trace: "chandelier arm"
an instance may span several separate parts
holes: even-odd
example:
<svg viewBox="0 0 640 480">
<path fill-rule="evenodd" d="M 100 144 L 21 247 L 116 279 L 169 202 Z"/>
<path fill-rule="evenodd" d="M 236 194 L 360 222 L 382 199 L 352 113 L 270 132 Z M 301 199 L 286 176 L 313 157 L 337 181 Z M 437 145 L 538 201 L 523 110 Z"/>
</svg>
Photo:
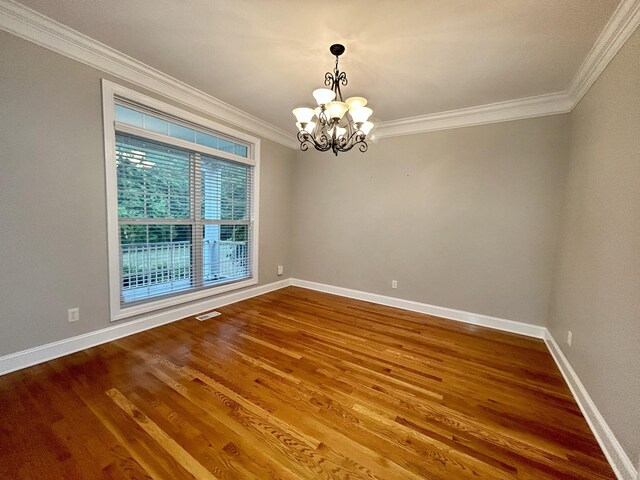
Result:
<svg viewBox="0 0 640 480">
<path fill-rule="evenodd" d="M 325 151 L 330 148 L 331 140 L 330 136 L 328 136 L 328 127 L 329 123 L 327 120 L 327 123 L 323 124 L 319 121 L 312 135 L 316 148 L 320 147 L 321 151 Z"/>
<path fill-rule="evenodd" d="M 320 150 L 321 151 L 326 151 L 330 149 L 331 147 L 331 143 L 330 139 L 327 135 L 326 133 L 321 133 L 318 137 L 313 139 L 313 141 L 315 148 Z"/>
<path fill-rule="evenodd" d="M 359 145 L 359 150 L 363 153 L 367 151 L 368 147 L 368 143 L 366 141 L 366 136 L 359 130 L 355 130 L 351 135 L 343 136 L 342 142 L 337 142 L 337 150 L 341 152 L 345 152 L 350 150 L 357 145 Z"/>
<path fill-rule="evenodd" d="M 302 151 L 307 151 L 311 145 L 317 150 L 323 152 L 330 150 L 337 156 L 338 152 L 346 152 L 357 146 L 362 154 L 368 150 L 368 144 L 366 141 L 366 137 L 361 131 L 357 130 L 350 135 L 345 135 L 336 138 L 330 137 L 324 132 L 317 138 L 313 135 L 303 131 L 298 131 L 298 138 L 300 145 Z"/>
<path fill-rule="evenodd" d="M 310 145 L 314 145 L 309 141 L 308 136 L 309 134 L 303 131 L 299 131 L 297 135 L 297 138 L 300 143 L 300 148 L 303 152 L 308 150 Z"/>
<path fill-rule="evenodd" d="M 325 77 L 324 84 L 336 93 L 336 99 L 339 99 L 340 101 L 344 101 L 342 95 L 340 85 L 345 86 L 349 83 L 348 82 L 346 72 L 340 72 L 338 65 L 339 56 L 336 56 L 336 64 L 333 72 L 326 72 Z"/>
<path fill-rule="evenodd" d="M 345 144 L 350 144 L 354 145 L 360 142 L 364 142 L 365 140 L 365 135 L 359 130 L 355 130 L 345 140 Z"/>
<path fill-rule="evenodd" d="M 365 153 L 368 149 L 368 143 L 363 140 L 363 141 L 358 142 L 359 146 L 359 149 L 361 153 Z"/>
<path fill-rule="evenodd" d="M 324 82 L 325 86 L 331 87 L 332 91 L 333 90 L 333 86 L 335 82 L 335 81 L 333 73 L 330 72 L 326 72 Z"/>
<path fill-rule="evenodd" d="M 339 146 L 335 149 L 340 152 L 346 152 L 357 146 L 362 153 L 366 152 L 368 149 L 368 143 L 362 139 L 360 139 L 351 144 L 341 147 Z"/>
<path fill-rule="evenodd" d="M 318 115 L 319 123 L 322 125 L 326 125 L 328 126 L 331 122 L 328 112 L 326 108 L 321 110 L 320 115 Z"/>
<path fill-rule="evenodd" d="M 319 136 L 320 142 L 311 134 L 305 131 L 299 131 L 297 137 L 300 143 L 300 147 L 302 151 L 307 151 L 311 145 L 317 150 L 324 152 L 332 148 L 331 143 L 325 133 Z"/>
</svg>

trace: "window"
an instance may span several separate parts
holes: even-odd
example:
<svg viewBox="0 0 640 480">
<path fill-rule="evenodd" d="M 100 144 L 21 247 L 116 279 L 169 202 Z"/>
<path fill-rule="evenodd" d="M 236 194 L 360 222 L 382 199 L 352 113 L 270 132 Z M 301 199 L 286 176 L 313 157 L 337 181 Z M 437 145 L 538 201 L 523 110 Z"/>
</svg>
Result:
<svg viewBox="0 0 640 480">
<path fill-rule="evenodd" d="M 110 267 L 112 319 L 119 319 L 209 295 L 257 283 L 256 220 L 255 210 L 256 140 L 145 97 L 104 81 L 105 99 L 105 135 L 109 135 L 106 158 L 110 228 Z"/>
</svg>

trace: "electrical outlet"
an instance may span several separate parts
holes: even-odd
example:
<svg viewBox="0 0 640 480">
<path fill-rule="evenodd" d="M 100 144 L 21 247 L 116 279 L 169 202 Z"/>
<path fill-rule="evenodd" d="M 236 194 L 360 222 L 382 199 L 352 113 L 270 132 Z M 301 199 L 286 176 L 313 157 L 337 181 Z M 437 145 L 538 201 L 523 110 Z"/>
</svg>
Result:
<svg viewBox="0 0 640 480">
<path fill-rule="evenodd" d="M 283 275 L 284 271 L 284 266 L 280 265 L 278 266 L 277 267 L 277 275 L 279 276 Z"/>
<path fill-rule="evenodd" d="M 392 280 L 391 285 L 391 286 L 393 289 L 397 289 L 398 287 L 398 282 L 396 280 Z"/>
<path fill-rule="evenodd" d="M 79 308 L 73 308 L 68 310 L 68 322 L 70 323 L 77 322 L 80 320 L 79 313 Z"/>
<path fill-rule="evenodd" d="M 572 331 L 568 331 L 567 334 L 567 342 L 568 346 L 572 347 Z"/>
</svg>

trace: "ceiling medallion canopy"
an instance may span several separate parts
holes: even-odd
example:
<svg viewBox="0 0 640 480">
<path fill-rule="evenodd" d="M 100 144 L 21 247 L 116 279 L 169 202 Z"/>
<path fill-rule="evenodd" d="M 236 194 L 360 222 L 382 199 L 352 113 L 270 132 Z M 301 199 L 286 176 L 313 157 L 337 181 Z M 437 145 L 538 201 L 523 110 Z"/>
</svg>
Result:
<svg viewBox="0 0 640 480">
<path fill-rule="evenodd" d="M 339 152 L 347 152 L 357 145 L 361 152 L 366 152 L 368 148 L 367 137 L 373 127 L 373 123 L 368 121 L 373 112 L 367 106 L 367 100 L 362 97 L 351 97 L 344 101 L 342 96 L 341 87 L 348 84 L 346 73 L 339 71 L 339 57 L 345 52 L 345 47 L 339 44 L 335 44 L 330 47 L 330 52 L 336 57 L 334 70 L 325 74 L 324 84 L 327 88 L 320 88 L 313 91 L 313 95 L 318 105 L 315 109 L 302 107 L 292 110 L 297 120 L 296 125 L 299 131 L 297 137 L 300 143 L 301 150 L 306 151 L 311 146 L 320 151 L 326 151 L 330 150 L 337 156 Z"/>
</svg>

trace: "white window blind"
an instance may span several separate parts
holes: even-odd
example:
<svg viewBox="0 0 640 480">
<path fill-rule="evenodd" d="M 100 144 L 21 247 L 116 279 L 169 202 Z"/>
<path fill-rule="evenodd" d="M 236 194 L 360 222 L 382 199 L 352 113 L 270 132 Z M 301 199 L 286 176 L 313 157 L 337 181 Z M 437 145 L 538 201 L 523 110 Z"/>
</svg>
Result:
<svg viewBox="0 0 640 480">
<path fill-rule="evenodd" d="M 252 277 L 253 241 L 252 231 L 254 179 L 254 166 L 222 157 L 248 157 L 249 147 L 178 122 L 173 122 L 127 106 L 116 105 L 116 158 L 120 268 L 120 306 L 128 306 L 164 297 L 245 280 Z M 216 149 L 226 154 L 215 155 Z"/>
</svg>

